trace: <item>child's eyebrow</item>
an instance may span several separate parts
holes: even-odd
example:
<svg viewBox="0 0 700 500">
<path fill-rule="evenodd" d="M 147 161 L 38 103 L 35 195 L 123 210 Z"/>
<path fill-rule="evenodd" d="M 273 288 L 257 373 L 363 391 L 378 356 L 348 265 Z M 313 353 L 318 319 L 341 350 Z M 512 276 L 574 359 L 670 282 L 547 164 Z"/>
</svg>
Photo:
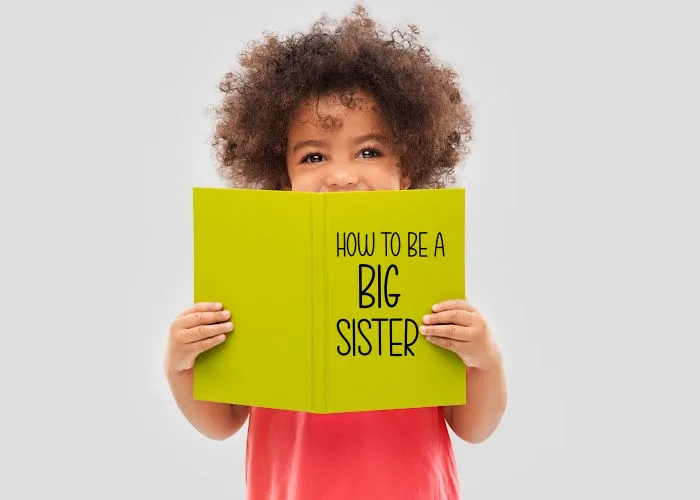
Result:
<svg viewBox="0 0 700 500">
<path fill-rule="evenodd" d="M 356 137 L 352 141 L 353 144 L 359 144 L 369 140 L 375 140 L 379 142 L 389 142 L 386 136 L 382 134 L 378 133 L 371 133 Z M 323 147 L 327 146 L 327 142 L 322 140 L 305 140 L 295 144 L 292 151 L 293 153 L 302 148 L 308 146 Z"/>
<path fill-rule="evenodd" d="M 327 146 L 327 142 L 326 141 L 316 140 L 307 140 L 299 142 L 293 147 L 292 153 L 293 152 L 294 153 L 298 150 L 304 147 L 309 146 L 313 146 L 320 147 Z"/>
</svg>

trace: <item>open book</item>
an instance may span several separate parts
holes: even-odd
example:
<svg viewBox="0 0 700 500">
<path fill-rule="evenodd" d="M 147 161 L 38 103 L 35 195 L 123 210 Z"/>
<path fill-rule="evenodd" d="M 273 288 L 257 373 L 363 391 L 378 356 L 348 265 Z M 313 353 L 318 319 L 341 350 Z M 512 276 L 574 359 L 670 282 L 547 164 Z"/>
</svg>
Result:
<svg viewBox="0 0 700 500">
<path fill-rule="evenodd" d="M 456 405 L 466 403 L 466 367 L 456 354 L 428 342 L 417 330 L 433 304 L 448 299 L 465 299 L 465 190 L 447 189 L 325 193 L 208 188 L 193 188 L 194 241 L 194 302 L 221 302 L 231 312 L 234 328 L 225 342 L 199 355 L 194 366 L 194 399 L 262 407 L 324 413 Z"/>
</svg>

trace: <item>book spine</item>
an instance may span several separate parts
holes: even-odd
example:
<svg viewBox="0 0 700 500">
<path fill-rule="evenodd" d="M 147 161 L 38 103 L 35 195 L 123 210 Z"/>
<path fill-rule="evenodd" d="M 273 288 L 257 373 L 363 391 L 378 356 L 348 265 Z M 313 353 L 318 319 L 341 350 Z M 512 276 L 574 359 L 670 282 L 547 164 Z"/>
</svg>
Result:
<svg viewBox="0 0 700 500">
<path fill-rule="evenodd" d="M 328 403 L 327 398 L 326 333 L 326 281 L 325 263 L 326 259 L 325 244 L 325 197 L 321 194 L 311 192 L 311 249 L 310 253 L 311 263 L 311 302 L 310 306 L 311 316 L 311 355 L 312 411 L 325 414 Z"/>
</svg>

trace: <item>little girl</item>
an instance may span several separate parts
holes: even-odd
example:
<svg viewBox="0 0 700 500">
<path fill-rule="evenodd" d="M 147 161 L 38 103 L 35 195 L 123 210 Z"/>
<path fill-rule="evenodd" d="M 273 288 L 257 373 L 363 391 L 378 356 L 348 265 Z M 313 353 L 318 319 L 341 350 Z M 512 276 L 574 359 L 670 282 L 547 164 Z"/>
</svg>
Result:
<svg viewBox="0 0 700 500">
<path fill-rule="evenodd" d="M 303 191 L 377 190 L 442 187 L 453 180 L 454 169 L 468 151 L 471 129 L 470 111 L 464 103 L 453 70 L 435 63 L 425 48 L 417 43 L 418 31 L 384 33 L 359 5 L 349 15 L 332 28 L 324 16 L 309 32 L 281 40 L 269 35 L 240 56 L 241 72 L 227 74 L 220 87 L 224 95 L 213 145 L 217 148 L 220 173 L 230 186 Z M 506 388 L 501 354 L 482 315 L 467 301 L 453 300 L 425 305 L 433 311 L 424 317 L 420 332 L 437 345 L 457 353 L 467 366 L 468 403 L 462 406 L 345 413 L 322 415 L 193 400 L 192 369 L 198 354 L 222 342 L 233 332 L 230 313 L 219 304 L 197 303 L 180 314 L 171 325 L 164 368 L 172 393 L 182 413 L 196 429 L 209 438 L 222 440 L 236 433 L 249 418 L 246 459 L 247 498 L 257 499 L 459 499 L 459 482 L 447 424 L 461 440 L 476 443 L 484 440 L 497 428 L 506 405 Z"/>
</svg>

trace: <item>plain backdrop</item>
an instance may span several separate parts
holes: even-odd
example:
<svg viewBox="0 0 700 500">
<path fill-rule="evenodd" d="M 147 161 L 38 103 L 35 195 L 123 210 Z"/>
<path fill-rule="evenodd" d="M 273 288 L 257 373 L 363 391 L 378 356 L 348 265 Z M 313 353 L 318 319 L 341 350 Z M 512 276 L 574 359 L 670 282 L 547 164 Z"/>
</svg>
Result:
<svg viewBox="0 0 700 500">
<path fill-rule="evenodd" d="M 484 314 L 505 355 L 509 392 L 508 409 L 495 435 L 478 446 L 454 440 L 463 494 L 468 499 L 700 498 L 697 472 L 700 462 L 699 315 L 700 51 L 696 2 L 596 0 L 581 2 L 490 0 L 366 1 L 369 12 L 388 28 L 417 24 L 434 55 L 457 70 L 475 118 L 473 149 L 459 178 L 467 190 L 467 292 Z M 0 10 L 0 238 L 2 428 L 0 498 L 220 499 L 244 497 L 245 429 L 225 442 L 210 441 L 197 433 L 177 410 L 162 373 L 162 355 L 170 321 L 192 301 L 191 186 L 219 186 L 210 141 L 220 78 L 236 66 L 236 54 L 265 31 L 283 35 L 306 29 L 325 12 L 334 18 L 350 12 L 350 1 L 65 2 L 4 3 Z"/>
</svg>

